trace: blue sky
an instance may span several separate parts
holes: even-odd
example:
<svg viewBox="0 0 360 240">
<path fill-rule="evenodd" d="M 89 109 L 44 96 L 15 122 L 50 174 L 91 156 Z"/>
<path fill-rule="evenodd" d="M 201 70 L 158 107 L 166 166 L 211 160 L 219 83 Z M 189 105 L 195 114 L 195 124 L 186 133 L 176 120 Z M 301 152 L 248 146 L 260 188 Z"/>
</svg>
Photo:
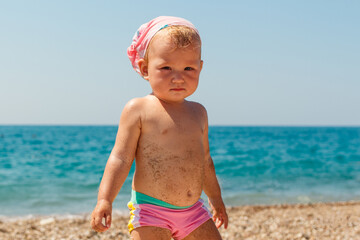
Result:
<svg viewBox="0 0 360 240">
<path fill-rule="evenodd" d="M 181 16 L 196 24 L 202 37 L 204 66 L 197 91 L 190 99 L 202 103 L 208 110 L 210 125 L 360 125 L 360 30 L 360 1 L 309 1 L 187 1 L 84 1 L 0 1 L 0 124 L 117 124 L 123 107 L 131 98 L 144 96 L 150 92 L 149 83 L 139 77 L 131 67 L 126 52 L 134 33 L 140 25 L 159 15 Z"/>
</svg>

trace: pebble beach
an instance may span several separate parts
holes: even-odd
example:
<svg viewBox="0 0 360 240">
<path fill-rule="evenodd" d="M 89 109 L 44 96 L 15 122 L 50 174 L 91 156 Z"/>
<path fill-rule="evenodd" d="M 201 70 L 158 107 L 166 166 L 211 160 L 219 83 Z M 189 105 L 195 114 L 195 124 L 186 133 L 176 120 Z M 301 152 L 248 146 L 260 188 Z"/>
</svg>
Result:
<svg viewBox="0 0 360 240">
<path fill-rule="evenodd" d="M 360 201 L 306 204 L 261 205 L 232 207 L 228 208 L 229 220 L 229 226 L 227 230 L 220 228 L 223 239 L 230 240 L 239 240 L 241 239 L 252 240 L 274 239 L 279 240 L 313 240 L 317 239 L 332 240 L 360 240 Z M 73 216 L 69 217 L 61 216 L 33 216 L 19 218 L 11 217 L 2 217 L 0 221 L 0 239 L 5 240 L 16 240 L 35 239 L 39 240 L 92 239 L 97 240 L 102 239 L 115 240 L 130 239 L 127 229 L 128 216 L 117 214 L 113 215 L 112 227 L 106 233 L 97 233 L 90 228 L 90 214 L 86 214 L 81 216 Z"/>
</svg>

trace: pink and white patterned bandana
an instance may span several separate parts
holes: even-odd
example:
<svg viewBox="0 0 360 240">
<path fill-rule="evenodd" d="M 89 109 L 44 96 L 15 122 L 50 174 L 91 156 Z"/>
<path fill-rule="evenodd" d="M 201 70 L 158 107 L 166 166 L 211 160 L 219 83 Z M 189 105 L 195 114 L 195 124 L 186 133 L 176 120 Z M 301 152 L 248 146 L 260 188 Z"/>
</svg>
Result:
<svg viewBox="0 0 360 240">
<path fill-rule="evenodd" d="M 138 72 L 141 76 L 141 73 L 138 65 L 138 61 L 144 57 L 148 46 L 153 36 L 160 30 L 169 26 L 176 25 L 181 25 L 189 27 L 193 29 L 198 33 L 198 31 L 192 23 L 185 19 L 177 17 L 167 16 L 160 16 L 156 18 L 140 26 L 140 27 L 135 34 L 133 38 L 132 44 L 128 47 L 127 52 L 129 58 L 132 65 L 136 72 Z"/>
</svg>

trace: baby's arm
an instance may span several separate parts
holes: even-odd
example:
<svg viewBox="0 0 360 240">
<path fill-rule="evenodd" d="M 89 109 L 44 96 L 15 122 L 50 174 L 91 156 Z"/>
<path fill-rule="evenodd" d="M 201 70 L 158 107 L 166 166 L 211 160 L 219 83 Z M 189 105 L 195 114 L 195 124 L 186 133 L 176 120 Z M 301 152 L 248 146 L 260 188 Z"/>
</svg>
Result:
<svg viewBox="0 0 360 240">
<path fill-rule="evenodd" d="M 115 144 L 107 162 L 103 176 L 100 184 L 97 204 L 91 216 L 91 225 L 93 229 L 99 232 L 105 231 L 110 227 L 111 221 L 112 203 L 120 190 L 129 172 L 134 159 L 141 127 L 140 116 L 141 99 L 133 99 L 124 108 L 120 120 L 118 131 L 116 138 Z M 104 217 L 106 220 L 106 227 L 101 223 Z"/>
<path fill-rule="evenodd" d="M 206 118 L 204 135 L 205 157 L 205 169 L 204 192 L 208 196 L 209 204 L 213 211 L 213 219 L 215 222 L 217 228 L 220 228 L 223 223 L 226 230 L 227 229 L 228 223 L 228 218 L 225 206 L 222 199 L 220 186 L 216 177 L 215 169 L 213 161 L 210 155 L 209 143 L 208 138 L 208 123 L 206 109 L 205 112 Z"/>
</svg>

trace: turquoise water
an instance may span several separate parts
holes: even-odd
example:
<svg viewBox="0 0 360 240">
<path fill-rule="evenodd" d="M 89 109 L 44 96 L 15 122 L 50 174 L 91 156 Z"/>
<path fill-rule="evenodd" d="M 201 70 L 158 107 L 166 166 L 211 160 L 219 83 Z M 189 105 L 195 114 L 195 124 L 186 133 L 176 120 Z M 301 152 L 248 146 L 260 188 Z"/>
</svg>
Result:
<svg viewBox="0 0 360 240">
<path fill-rule="evenodd" d="M 328 201 L 360 200 L 360 127 L 345 128 L 337 127 L 210 127 L 209 134 L 211 151 L 226 205 L 290 203 Z M 106 162 L 114 143 L 117 127 L 112 126 L 0 126 L 0 215 L 55 214 L 74 214 L 90 212 L 96 203 L 97 191 Z M 126 209 L 126 203 L 130 198 L 132 170 L 114 204 L 115 209 Z"/>
</svg>

